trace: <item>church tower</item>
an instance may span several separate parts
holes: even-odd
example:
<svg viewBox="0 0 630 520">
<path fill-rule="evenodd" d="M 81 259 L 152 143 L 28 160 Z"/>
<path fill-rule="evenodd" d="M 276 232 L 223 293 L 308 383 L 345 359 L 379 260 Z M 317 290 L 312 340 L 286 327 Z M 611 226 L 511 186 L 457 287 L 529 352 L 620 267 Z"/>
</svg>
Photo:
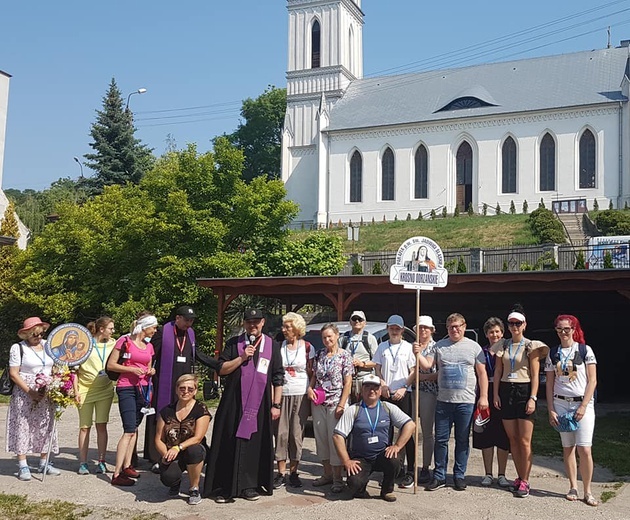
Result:
<svg viewBox="0 0 630 520">
<path fill-rule="evenodd" d="M 282 177 L 288 192 L 288 197 L 300 204 L 300 221 L 315 221 L 319 226 L 327 224 L 327 140 L 322 133 L 327 128 L 329 111 L 345 91 L 351 81 L 362 78 L 363 67 L 362 31 L 364 14 L 361 9 L 361 0 L 288 0 L 288 16 L 287 108 L 282 141 Z"/>
</svg>

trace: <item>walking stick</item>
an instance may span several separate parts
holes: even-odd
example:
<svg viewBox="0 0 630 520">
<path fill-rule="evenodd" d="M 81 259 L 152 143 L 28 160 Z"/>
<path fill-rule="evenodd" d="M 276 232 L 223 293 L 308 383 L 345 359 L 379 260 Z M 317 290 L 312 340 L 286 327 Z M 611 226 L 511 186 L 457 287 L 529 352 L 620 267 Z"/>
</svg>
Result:
<svg viewBox="0 0 630 520">
<path fill-rule="evenodd" d="M 415 436 L 414 440 L 415 446 L 414 477 L 414 494 L 417 494 L 418 474 L 417 469 L 418 465 L 419 451 L 418 443 L 419 437 L 419 367 L 418 358 L 420 354 L 416 354 L 415 375 L 415 409 L 414 413 L 415 427 Z M 415 329 L 416 333 L 416 342 L 419 327 L 420 307 L 420 289 L 416 288 L 416 325 Z"/>
<path fill-rule="evenodd" d="M 57 420 L 57 409 L 55 409 L 55 414 L 52 428 L 48 445 L 46 460 L 44 468 L 44 472 L 42 475 L 42 484 L 45 480 L 46 476 L 48 472 L 48 466 L 51 452 L 52 448 L 53 440 L 56 428 Z"/>
</svg>

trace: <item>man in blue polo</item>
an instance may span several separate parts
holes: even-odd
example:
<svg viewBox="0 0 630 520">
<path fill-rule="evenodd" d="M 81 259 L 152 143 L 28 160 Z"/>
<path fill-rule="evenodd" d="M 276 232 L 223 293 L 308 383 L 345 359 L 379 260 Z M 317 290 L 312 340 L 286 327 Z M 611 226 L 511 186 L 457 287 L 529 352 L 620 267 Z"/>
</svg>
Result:
<svg viewBox="0 0 630 520">
<path fill-rule="evenodd" d="M 400 468 L 399 452 L 414 433 L 414 424 L 411 418 L 394 405 L 380 401 L 381 391 L 381 381 L 377 375 L 367 375 L 362 379 L 361 402 L 347 408 L 334 430 L 333 441 L 338 454 L 348 474 L 347 485 L 355 498 L 369 498 L 366 488 L 371 472 L 382 471 L 383 475 L 380 498 L 388 502 L 393 502 L 397 499 L 393 493 L 395 478 Z M 400 430 L 397 442 L 391 445 L 391 436 L 392 426 Z M 345 442 L 350 437 L 349 452 Z"/>
</svg>

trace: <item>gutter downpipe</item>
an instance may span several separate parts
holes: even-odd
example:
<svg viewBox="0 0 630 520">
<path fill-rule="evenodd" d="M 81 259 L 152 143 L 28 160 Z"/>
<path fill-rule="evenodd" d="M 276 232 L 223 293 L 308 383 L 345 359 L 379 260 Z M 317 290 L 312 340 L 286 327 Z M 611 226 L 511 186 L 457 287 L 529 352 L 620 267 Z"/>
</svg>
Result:
<svg viewBox="0 0 630 520">
<path fill-rule="evenodd" d="M 618 136 L 619 142 L 619 181 L 617 203 L 617 209 L 622 209 L 623 189 L 623 102 L 619 101 L 619 127 Z"/>
</svg>

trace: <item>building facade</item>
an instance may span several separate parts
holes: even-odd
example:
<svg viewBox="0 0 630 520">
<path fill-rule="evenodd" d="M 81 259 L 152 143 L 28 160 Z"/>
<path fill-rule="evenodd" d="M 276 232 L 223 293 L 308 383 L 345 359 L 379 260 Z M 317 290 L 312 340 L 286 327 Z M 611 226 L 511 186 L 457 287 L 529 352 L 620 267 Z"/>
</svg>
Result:
<svg viewBox="0 0 630 520">
<path fill-rule="evenodd" d="M 485 205 L 491 215 L 498 205 L 505 212 L 513 202 L 518 213 L 525 203 L 534 210 L 542 199 L 549 208 L 553 200 L 584 198 L 590 208 L 596 198 L 600 207 L 624 207 L 630 197 L 630 127 L 627 41 L 614 48 L 436 71 L 362 79 L 362 14 L 360 1 L 288 0 L 289 22 L 289 59 L 287 77 L 287 111 L 283 136 L 282 176 L 290 198 L 300 204 L 300 220 L 323 226 L 330 222 L 353 222 L 426 216 L 433 210 L 481 212 Z"/>
</svg>

